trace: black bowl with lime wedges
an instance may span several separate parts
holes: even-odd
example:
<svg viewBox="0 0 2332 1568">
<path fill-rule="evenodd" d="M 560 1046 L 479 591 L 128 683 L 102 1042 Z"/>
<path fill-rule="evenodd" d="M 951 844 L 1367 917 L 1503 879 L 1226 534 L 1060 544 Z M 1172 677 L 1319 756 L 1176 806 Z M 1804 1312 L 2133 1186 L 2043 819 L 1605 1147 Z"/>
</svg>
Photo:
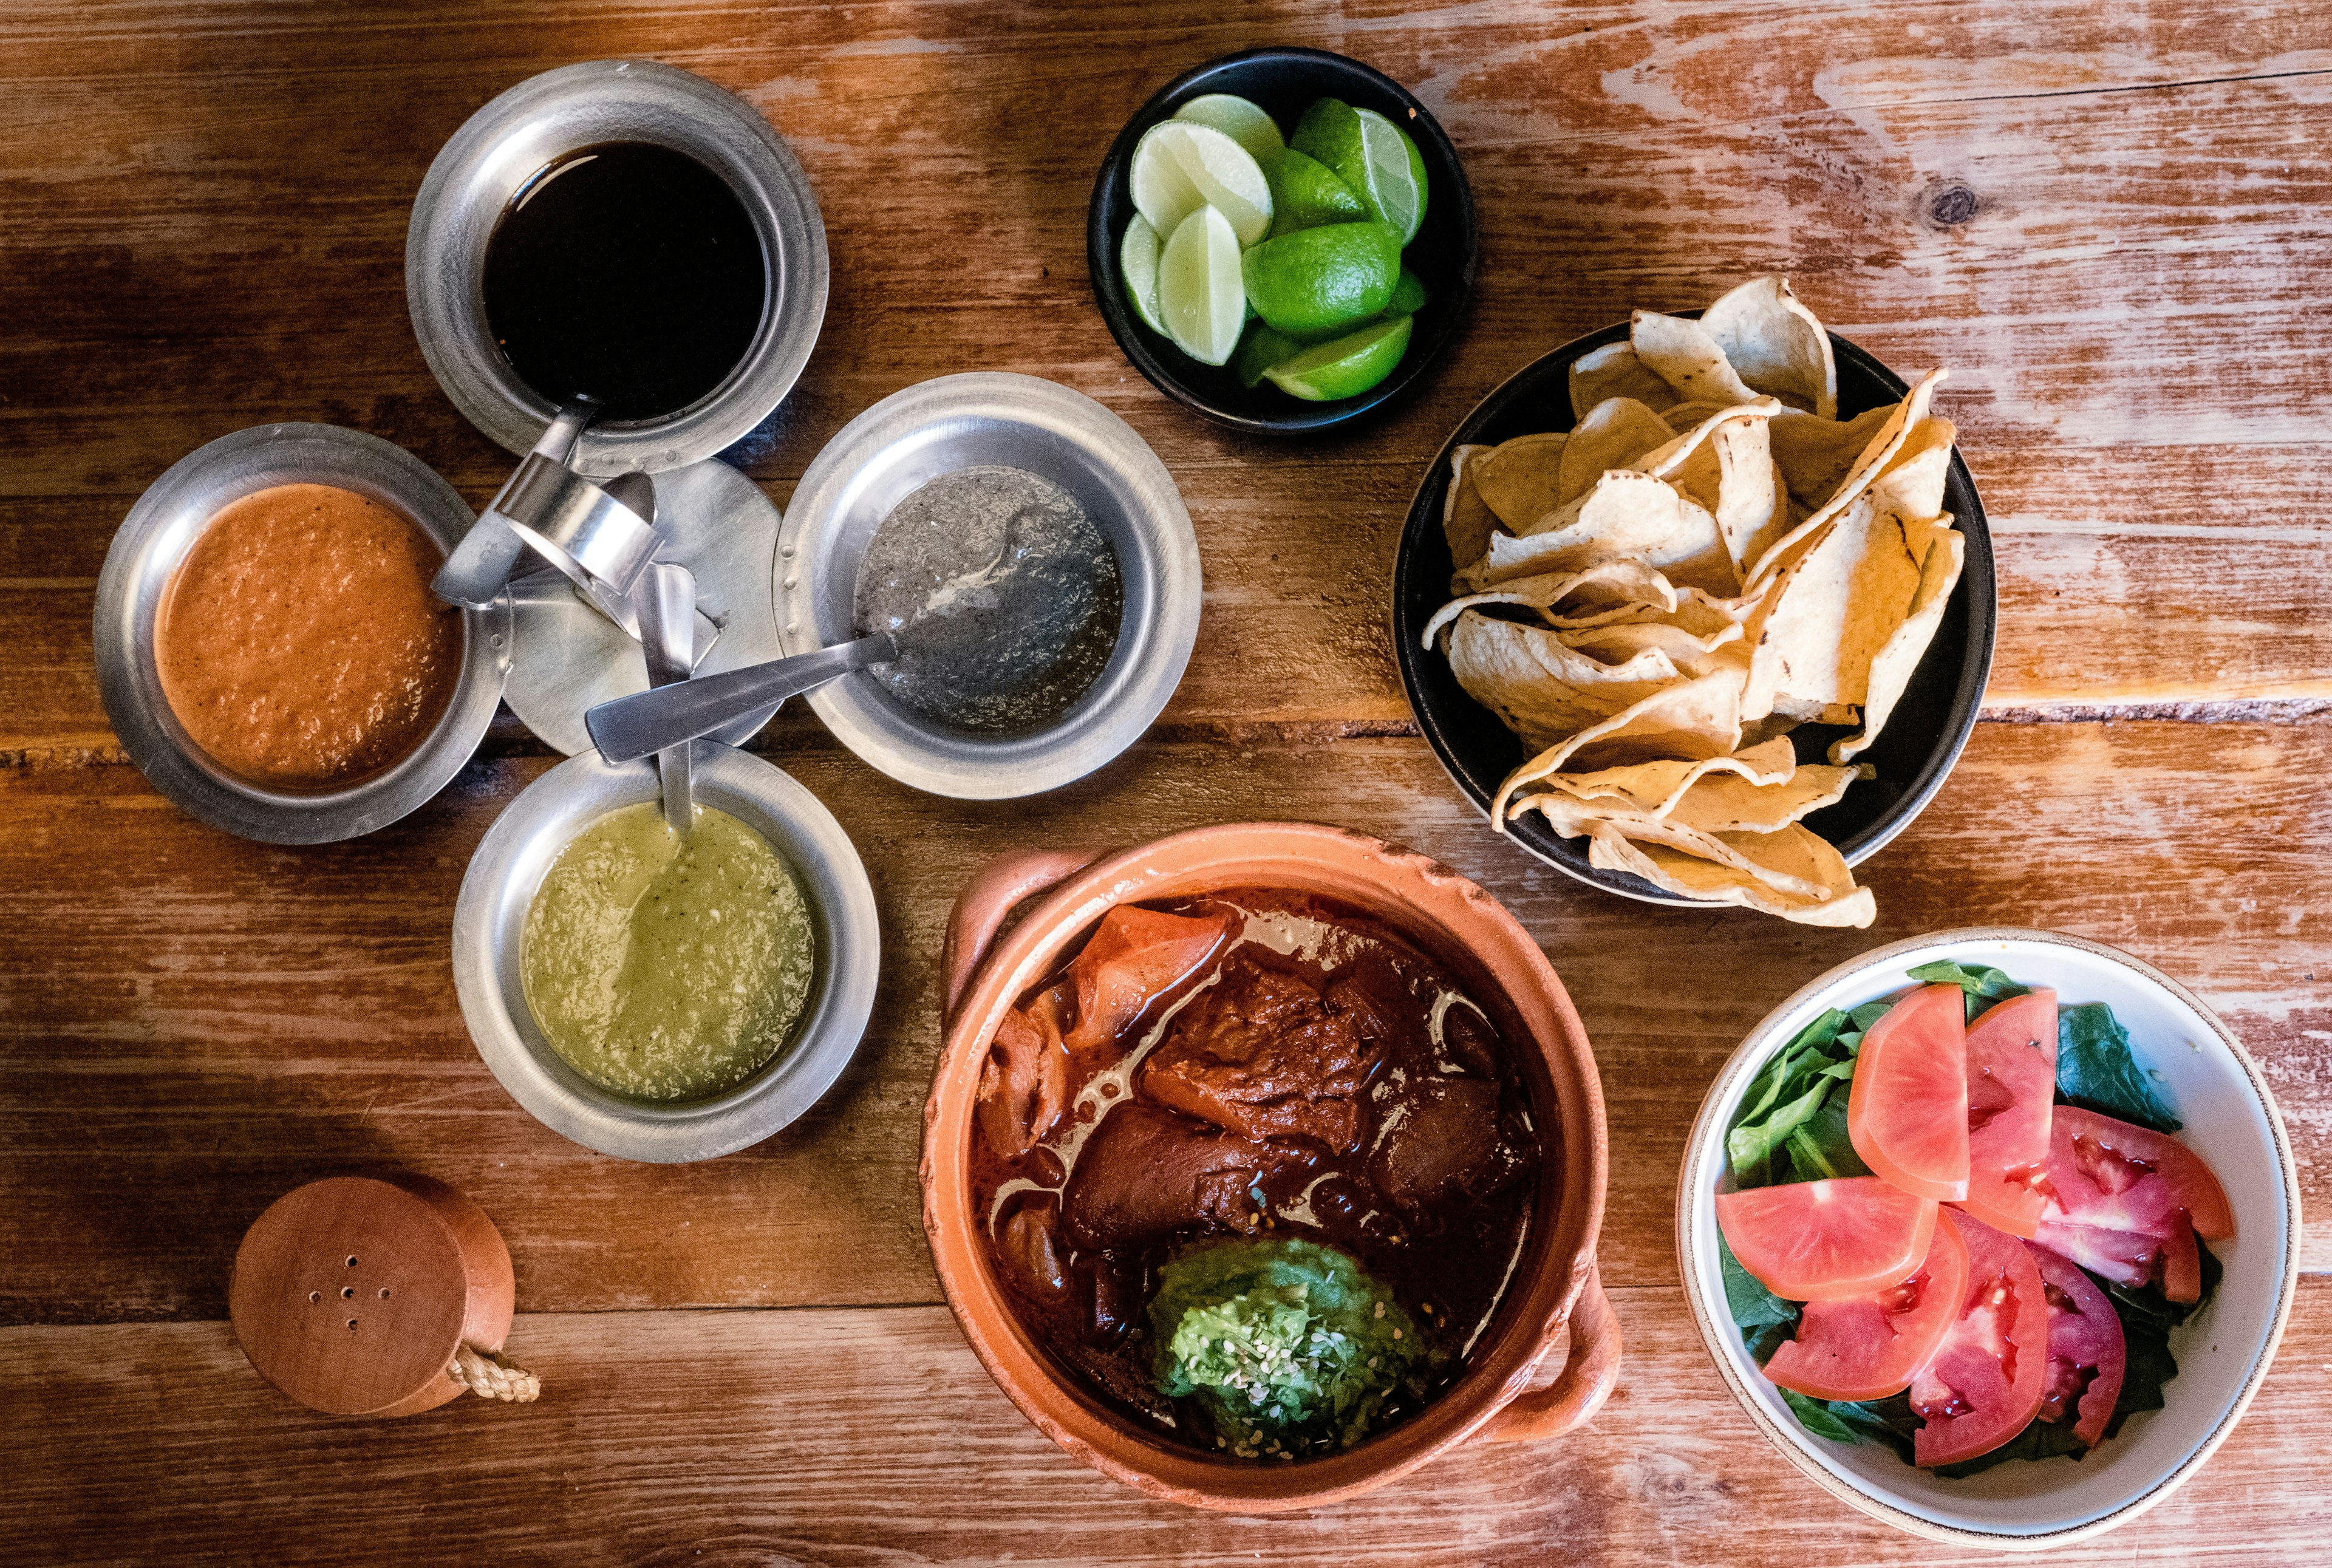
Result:
<svg viewBox="0 0 2332 1568">
<path fill-rule="evenodd" d="M 1324 51 L 1274 47 L 1226 56 L 1183 74 L 1157 93 L 1120 132 L 1097 178 L 1089 212 L 1089 265 L 1097 302 L 1119 346 L 1149 380 L 1180 403 L 1224 424 L 1252 431 L 1293 433 L 1324 428 L 1382 406 L 1411 385 L 1454 336 L 1474 282 L 1477 245 L 1473 197 L 1453 147 L 1427 109 L 1394 81 L 1360 62 Z"/>
</svg>

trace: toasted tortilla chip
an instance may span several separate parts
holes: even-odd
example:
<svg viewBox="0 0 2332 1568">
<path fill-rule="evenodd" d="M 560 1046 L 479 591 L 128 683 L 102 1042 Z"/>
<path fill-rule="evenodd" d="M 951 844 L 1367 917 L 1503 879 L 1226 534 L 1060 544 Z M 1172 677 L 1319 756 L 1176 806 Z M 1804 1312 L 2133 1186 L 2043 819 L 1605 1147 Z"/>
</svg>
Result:
<svg viewBox="0 0 2332 1568">
<path fill-rule="evenodd" d="M 1844 423 L 1786 408 L 1769 424 L 1769 435 L 1775 462 L 1781 467 L 1791 498 L 1810 513 L 1828 502 L 1859 458 L 1896 414 L 1895 405 L 1870 409 Z"/>
<path fill-rule="evenodd" d="M 1499 716 L 1534 751 L 1543 751 L 1639 703 L 1677 680 L 1679 673 L 1666 655 L 1656 649 L 1643 651 L 1621 665 L 1608 665 L 1563 645 L 1549 631 L 1468 611 L 1459 616 L 1448 638 L 1450 666 L 1470 696 Z"/>
<path fill-rule="evenodd" d="M 1713 511 L 1739 578 L 1745 581 L 1751 564 L 1792 526 L 1787 493 L 1771 454 L 1767 420 L 1728 421 L 1715 430 L 1710 442 L 1717 464 L 1717 497 Z"/>
<path fill-rule="evenodd" d="M 1836 417 L 1836 371 L 1830 336 L 1816 317 L 1795 298 L 1786 279 L 1769 274 L 1736 287 L 1708 306 L 1698 323 L 1721 350 L 1743 384 L 1824 418 Z"/>
<path fill-rule="evenodd" d="M 1727 406 L 1752 401 L 1757 395 L 1738 378 L 1716 341 L 1696 321 L 1640 310 L 1631 315 L 1630 341 L 1639 360 L 1674 390 L 1677 402 L 1709 401 Z"/>
<path fill-rule="evenodd" d="M 1438 633 L 1466 609 L 1480 605 L 1503 604 L 1533 608 L 1552 626 L 1565 628 L 1597 626 L 1649 612 L 1664 613 L 1676 608 L 1677 594 L 1662 574 L 1639 561 L 1622 559 L 1576 572 L 1549 573 L 1513 579 L 1489 591 L 1457 598 L 1435 612 L 1420 639 L 1429 650 Z M 1557 607 L 1575 598 L 1579 604 L 1559 613 Z"/>
<path fill-rule="evenodd" d="M 1612 397 L 1596 406 L 1576 426 L 1563 450 L 1558 505 L 1587 493 L 1605 471 L 1631 467 L 1641 456 L 1677 439 L 1661 416 L 1633 397 Z"/>
<path fill-rule="evenodd" d="M 1774 834 L 1732 836 L 1728 840 L 1739 852 L 1785 873 L 1821 885 L 1828 896 L 1819 900 L 1794 899 L 1753 875 L 1658 845 L 1635 845 L 1615 828 L 1600 828 L 1591 833 L 1589 863 L 1600 868 L 1630 872 L 1671 893 L 1707 902 L 1734 904 L 1769 913 L 1800 923 L 1828 927 L 1867 927 L 1875 917 L 1875 902 L 1868 889 L 1853 885 L 1851 873 L 1836 849 L 1801 825 L 1794 824 Z"/>
<path fill-rule="evenodd" d="M 1531 796 L 1518 802 L 1513 817 L 1536 810 L 1558 834 L 1571 838 L 1615 831 L 1635 846 L 1660 846 L 1730 869 L 1764 884 L 1776 894 L 1810 902 L 1819 902 L 1826 895 L 1822 884 L 1765 865 L 1723 838 L 1668 817 L 1649 816 L 1610 802 L 1590 802 L 1557 791 Z"/>
<path fill-rule="evenodd" d="M 1862 731 L 1833 743 L 1829 752 L 1832 763 L 1842 763 L 1874 743 L 1929 644 L 1964 568 L 1965 537 L 1949 526 L 1929 527 L 1917 591 L 1907 616 L 1872 660 L 1868 674 Z M 1915 522 L 1905 525 L 1907 534 L 1921 526 Z"/>
<path fill-rule="evenodd" d="M 1788 779 L 1778 782 L 1755 782 L 1730 773 L 1716 773 L 1698 779 L 1666 814 L 1668 819 L 1710 834 L 1771 833 L 1838 801 L 1866 770 L 1862 767 L 1801 764 Z"/>
<path fill-rule="evenodd" d="M 1484 502 L 1510 531 L 1524 533 L 1541 517 L 1562 503 L 1557 492 L 1565 447 L 1571 438 L 1568 433 L 1553 432 L 1519 436 L 1491 448 L 1477 458 L 1472 465 L 1473 481 Z"/>
<path fill-rule="evenodd" d="M 1539 753 L 1503 781 L 1493 805 L 1492 820 L 1502 827 L 1517 790 L 1577 762 L 1582 770 L 1591 770 L 1664 758 L 1705 759 L 1734 751 L 1739 733 L 1739 701 L 1747 669 L 1745 661 L 1729 662 L 1708 674 L 1671 684 L 1626 709 Z"/>
<path fill-rule="evenodd" d="M 1630 343 L 1620 341 L 1593 350 L 1574 361 L 1568 370 L 1568 383 L 1574 421 L 1582 421 L 1594 407 L 1613 397 L 1631 397 L 1658 412 L 1677 400 L 1667 383 L 1641 364 Z"/>
<path fill-rule="evenodd" d="M 1790 742 L 1782 738 L 1722 756 L 1694 760 L 1676 759 L 1656 760 L 1585 773 L 1561 773 L 1548 776 L 1544 781 L 1553 788 L 1583 799 L 1615 799 L 1649 816 L 1664 816 L 1690 788 L 1711 773 L 1726 772 L 1753 784 L 1787 784 L 1798 767 Z"/>
<path fill-rule="evenodd" d="M 1445 498 L 1444 526 L 1455 568 L 1461 569 L 1479 560 L 1486 550 L 1487 542 L 1498 521 L 1496 514 L 1481 498 L 1471 471 L 1473 464 L 1491 447 L 1466 444 L 1456 448 L 1451 455 L 1452 477 Z"/>
<path fill-rule="evenodd" d="M 1657 620 L 1634 620 L 1610 623 L 1591 628 L 1558 632 L 1559 641 L 1605 664 L 1620 664 L 1647 650 L 1660 650 L 1685 674 L 1700 674 L 1714 666 L 1710 659 L 1721 647 L 1741 641 L 1744 628 L 1738 623 L 1729 623 L 1710 633 L 1697 636 L 1686 628 Z"/>
<path fill-rule="evenodd" d="M 1875 506 L 1906 520 L 1926 521 L 1940 516 L 1956 426 L 1949 420 L 1931 418 L 1921 421 L 1908 435 L 1901 449 L 1872 482 L 1869 492 Z"/>
<path fill-rule="evenodd" d="M 1727 598 L 1716 596 L 1696 587 L 1679 591 L 1675 607 L 1658 618 L 1703 636 L 1721 628 L 1725 624 L 1738 624 L 1747 627 L 1765 598 L 1763 593 Z"/>
<path fill-rule="evenodd" d="M 1661 416 L 1677 435 L 1686 433 L 1703 421 L 1734 406 L 1704 400 L 1688 402 L 1660 409 Z"/>
<path fill-rule="evenodd" d="M 1781 410 L 1781 405 L 1772 398 L 1762 398 L 1720 410 L 1635 460 L 1630 466 L 1668 482 L 1713 513 L 1721 500 L 1721 464 L 1714 445 L 1716 436 L 1729 425 L 1744 422 L 1759 423 Z"/>
<path fill-rule="evenodd" d="M 1784 571 L 1761 617 L 1754 617 L 1747 633 L 1753 650 L 1752 674 L 1744 696 L 1744 716 L 1757 717 L 1776 710 L 1802 718 L 1830 721 L 1830 710 L 1840 704 L 1859 705 L 1867 701 L 1871 663 L 1908 616 L 1920 584 L 1922 551 L 1915 556 L 1898 517 L 1878 513 L 1867 494 L 1810 550 Z"/>
<path fill-rule="evenodd" d="M 1935 388 L 1948 374 L 1941 368 L 1920 379 L 1860 455 L 1835 492 L 1817 510 L 1766 550 L 1752 568 L 1747 585 L 1752 587 L 1811 550 L 1835 519 L 1846 512 L 1901 453 L 1911 432 L 1926 418 Z"/>
<path fill-rule="evenodd" d="M 1659 570 L 1669 581 L 1731 596 L 1739 585 L 1713 515 L 1660 480 L 1624 469 L 1604 472 L 1592 490 L 1553 516 L 1563 525 L 1522 538 L 1494 534 L 1483 562 L 1459 578 L 1464 590 L 1476 592 L 1520 577 L 1555 571 L 1575 571 L 1610 561 L 1632 558 Z"/>
</svg>

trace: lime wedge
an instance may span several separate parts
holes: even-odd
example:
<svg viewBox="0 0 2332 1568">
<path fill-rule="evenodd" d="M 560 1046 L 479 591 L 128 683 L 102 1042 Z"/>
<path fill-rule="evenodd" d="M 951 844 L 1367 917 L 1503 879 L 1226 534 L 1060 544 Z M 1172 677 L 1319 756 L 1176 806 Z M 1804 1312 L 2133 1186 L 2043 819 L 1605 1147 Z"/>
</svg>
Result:
<svg viewBox="0 0 2332 1568">
<path fill-rule="evenodd" d="M 1202 205 L 1187 215 L 1165 243 L 1160 256 L 1158 280 L 1159 311 L 1170 339 L 1190 357 L 1209 366 L 1225 364 L 1237 346 L 1247 311 L 1238 238 L 1226 215 L 1210 205 Z"/>
<path fill-rule="evenodd" d="M 1293 358 L 1304 350 L 1305 344 L 1279 332 L 1258 320 L 1250 324 L 1241 340 L 1232 365 L 1244 386 L 1252 388 L 1263 380 L 1269 368 Z"/>
<path fill-rule="evenodd" d="M 1131 193 L 1136 207 L 1157 233 L 1171 237 L 1198 206 L 1213 206 L 1229 221 L 1241 246 L 1262 239 L 1273 216 L 1269 186 L 1256 158 L 1229 136 L 1211 127 L 1181 120 L 1169 120 L 1149 129 L 1137 145 L 1130 170 Z"/>
<path fill-rule="evenodd" d="M 1158 276 L 1161 240 L 1147 220 L 1137 213 L 1130 221 L 1122 240 L 1120 260 L 1121 271 L 1130 301 L 1143 324 L 1161 335 L 1167 335 L 1158 307 Z"/>
<path fill-rule="evenodd" d="M 1393 229 L 1403 247 L 1419 233 L 1426 206 L 1426 181 L 1421 156 L 1402 129 L 1377 111 L 1355 109 L 1337 99 L 1323 98 L 1307 109 L 1288 145 L 1325 166 L 1354 191 L 1373 216 Z"/>
<path fill-rule="evenodd" d="M 1313 227 L 1266 241 L 1247 251 L 1241 264 L 1247 296 L 1260 318 L 1278 331 L 1314 340 L 1362 322 L 1383 311 L 1393 291 L 1399 273 L 1399 247 L 1391 229 L 1371 220 Z"/>
<path fill-rule="evenodd" d="M 1273 196 L 1274 214 L 1269 234 L 1272 237 L 1324 225 L 1357 221 L 1371 215 L 1357 196 L 1327 167 L 1305 154 L 1286 148 L 1263 166 Z"/>
<path fill-rule="evenodd" d="M 1428 297 L 1422 283 L 1410 269 L 1403 267 L 1400 271 L 1393 291 L 1384 309 L 1386 315 L 1410 315 L 1422 309 Z"/>
<path fill-rule="evenodd" d="M 1207 126 L 1228 134 L 1259 162 L 1265 165 L 1285 146 L 1278 126 L 1266 112 L 1252 101 L 1235 94 L 1204 94 L 1180 106 L 1173 118 Z"/>
<path fill-rule="evenodd" d="M 1381 383 L 1398 366 L 1411 337 L 1411 318 L 1402 315 L 1373 322 L 1356 332 L 1310 348 L 1265 370 L 1265 377 L 1289 395 L 1306 400 L 1325 401 L 1358 396 Z"/>
</svg>

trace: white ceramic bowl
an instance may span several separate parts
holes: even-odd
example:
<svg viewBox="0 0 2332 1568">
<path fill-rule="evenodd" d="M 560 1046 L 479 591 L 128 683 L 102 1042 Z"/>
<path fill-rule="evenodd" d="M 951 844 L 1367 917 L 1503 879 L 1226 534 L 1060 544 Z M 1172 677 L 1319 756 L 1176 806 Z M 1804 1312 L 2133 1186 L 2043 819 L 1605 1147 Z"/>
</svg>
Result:
<svg viewBox="0 0 2332 1568">
<path fill-rule="evenodd" d="M 2186 990 L 2127 953 L 2084 939 L 2041 931 L 1993 928 L 1943 932 L 1885 946 L 1820 977 L 1767 1016 L 1727 1062 L 1705 1099 L 1683 1162 L 1677 1219 L 1680 1269 L 1696 1320 L 1720 1372 L 1759 1429 L 1813 1480 L 1857 1508 L 1916 1534 L 1954 1544 L 2036 1551 L 2093 1536 L 2137 1516 L 2191 1477 L 2229 1434 L 2263 1378 L 2279 1343 L 2295 1287 L 2300 1218 L 2298 1179 L 2285 1130 L 2260 1071 L 2226 1027 Z M 2213 1299 L 2170 1337 L 2180 1372 L 2164 1387 L 2166 1409 L 2132 1415 L 2118 1435 L 2081 1458 L 2005 1463 L 1963 1480 L 1946 1480 L 1906 1464 L 1884 1446 L 1836 1444 L 1804 1430 L 1747 1352 L 1725 1302 L 1713 1197 L 1731 1185 L 1723 1137 L 1749 1082 L 1772 1056 L 1827 1008 L 1845 1010 L 1910 988 L 1909 968 L 1942 959 L 1999 968 L 2024 985 L 2055 987 L 2063 1004 L 2105 1001 L 2130 1033 L 2140 1062 L 2184 1128 L 2178 1136 L 2210 1163 L 2233 1204 L 2238 1235 L 2212 1248 L 2226 1269 Z"/>
</svg>

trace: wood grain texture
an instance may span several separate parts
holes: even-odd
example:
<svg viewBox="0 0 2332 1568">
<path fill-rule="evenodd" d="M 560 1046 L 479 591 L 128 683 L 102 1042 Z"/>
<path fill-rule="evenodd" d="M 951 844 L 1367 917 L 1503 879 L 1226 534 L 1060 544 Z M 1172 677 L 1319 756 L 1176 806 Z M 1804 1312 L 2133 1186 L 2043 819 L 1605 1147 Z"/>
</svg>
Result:
<svg viewBox="0 0 2332 1568">
<path fill-rule="evenodd" d="M 822 195 L 835 279 L 826 332 L 796 394 L 734 456 L 783 500 L 808 458 L 854 413 L 908 383 L 971 365 L 1030 371 L 1078 387 L 1125 416 L 1175 469 L 1209 566 L 1205 649 L 1167 718 L 1182 726 L 1398 722 L 1407 715 L 1385 640 L 1382 588 L 1401 516 L 1423 467 L 1467 408 L 1527 360 L 1639 305 L 1691 306 L 1753 271 L 1783 268 L 1830 324 L 1899 368 L 1956 367 L 1944 397 L 2001 534 L 2003 626 L 1995 704 L 2332 699 L 2332 623 L 2318 612 L 2313 566 L 2328 536 L 2312 496 L 2332 449 L 2318 325 L 2332 300 L 2331 177 L 2308 128 L 2332 113 L 2332 12 L 2262 4 L 2202 25 L 2182 7 L 2107 14 L 2079 1 L 1882 8 L 1844 21 L 1779 4 L 1545 8 L 1524 0 L 1428 8 L 1241 6 L 1235 20 L 1191 27 L 1186 9 L 1117 5 L 497 8 L 193 7 L 154 3 L 18 7 L 2 38 L 0 311 L 16 326 L 0 349 L 0 751 L 53 762 L 115 755 L 87 670 L 90 596 L 110 533 L 143 485 L 200 442 L 263 419 L 351 423 L 407 445 L 482 503 L 512 461 L 464 425 L 428 378 L 404 313 L 402 243 L 411 196 L 438 144 L 483 100 L 538 68 L 600 53 L 652 53 L 735 87 L 789 138 Z M 1220 433 L 1165 403 L 1116 353 L 1089 298 L 1082 221 L 1093 172 L 1114 127 L 1169 75 L 1219 53 L 1266 41 L 1352 51 L 1414 86 L 1459 145 L 1482 208 L 1483 276 L 1467 330 L 1417 399 L 1364 430 L 1293 445 Z"/>
<path fill-rule="evenodd" d="M 831 746 L 779 760 L 835 812 L 867 861 L 886 937 L 871 1033 L 845 1083 L 797 1127 L 737 1156 L 685 1167 L 640 1167 L 589 1153 L 539 1126 L 489 1076 L 463 1030 L 446 953 L 451 908 L 468 855 L 493 817 L 545 764 L 528 757 L 477 765 L 440 801 L 392 829 L 348 845 L 290 851 L 238 841 L 184 817 L 124 768 L 0 774 L 0 1315 L 24 1323 L 217 1315 L 234 1239 L 269 1200 L 302 1181 L 368 1161 L 398 1160 L 471 1192 L 504 1231 L 528 1310 L 936 1302 L 913 1188 L 922 1101 L 937 1050 L 936 968 L 946 910 L 971 869 L 997 849 L 1036 843 L 1124 846 L 1190 825 L 1265 816 L 1332 821 L 1417 847 L 1483 883 L 1548 950 L 1596 1045 L 1614 1137 L 1604 1277 L 1622 1287 L 1673 1283 L 1673 1182 L 1690 1122 L 1715 1069 L 1767 1010 L 1814 975 L 1883 941 L 1960 924 L 2031 923 L 2128 946 L 2203 995 L 2265 1063 L 2298 1143 L 2308 1207 L 2307 1266 L 2332 1269 L 2332 979 L 2322 935 L 2332 830 L 2332 719 L 2289 726 L 2175 723 L 1986 725 L 1926 816 L 1863 869 L 1881 914 L 1870 932 L 1820 932 L 1732 912 L 1685 916 L 1587 890 L 1496 837 L 1454 792 L 1420 741 L 1398 738 L 1315 746 L 1144 745 L 1083 783 L 1035 800 L 980 806 L 913 796 Z M 133 876 L 91 879 L 81 856 L 100 850 Z M 42 1238 L 79 1232 L 83 1248 L 62 1254 Z"/>
<path fill-rule="evenodd" d="M 1676 1288 L 1613 1292 L 1630 1349 L 1620 1385 L 1590 1428 L 1549 1444 L 1463 1448 L 1406 1481 L 1334 1508 L 1270 1521 L 1204 1515 L 1154 1503 L 1081 1468 L 1025 1422 L 977 1364 L 944 1309 L 521 1315 L 511 1345 L 546 1382 L 541 1401 L 519 1410 L 467 1399 L 398 1422 L 343 1421 L 303 1412 L 250 1375 L 224 1324 L 0 1329 L 0 1409 L 17 1462 L 0 1525 L 0 1556 L 58 1563 L 107 1560 L 130 1543 L 167 1541 L 173 1562 L 490 1561 L 575 1564 L 1000 1562 L 1069 1564 L 1328 1561 L 1349 1564 L 1672 1563 L 1677 1562 L 1982 1565 L 1999 1557 L 1931 1546 L 1848 1510 L 1802 1478 L 1760 1437 L 1722 1386 Z M 2047 1557 L 2059 1564 L 2316 1562 L 2332 1522 L 2332 1496 L 2306 1482 L 2320 1461 L 2320 1411 L 2332 1392 L 2332 1281 L 2310 1280 L 2300 1293 L 2278 1365 L 2224 1449 L 2187 1487 L 2119 1535 Z"/>
</svg>

